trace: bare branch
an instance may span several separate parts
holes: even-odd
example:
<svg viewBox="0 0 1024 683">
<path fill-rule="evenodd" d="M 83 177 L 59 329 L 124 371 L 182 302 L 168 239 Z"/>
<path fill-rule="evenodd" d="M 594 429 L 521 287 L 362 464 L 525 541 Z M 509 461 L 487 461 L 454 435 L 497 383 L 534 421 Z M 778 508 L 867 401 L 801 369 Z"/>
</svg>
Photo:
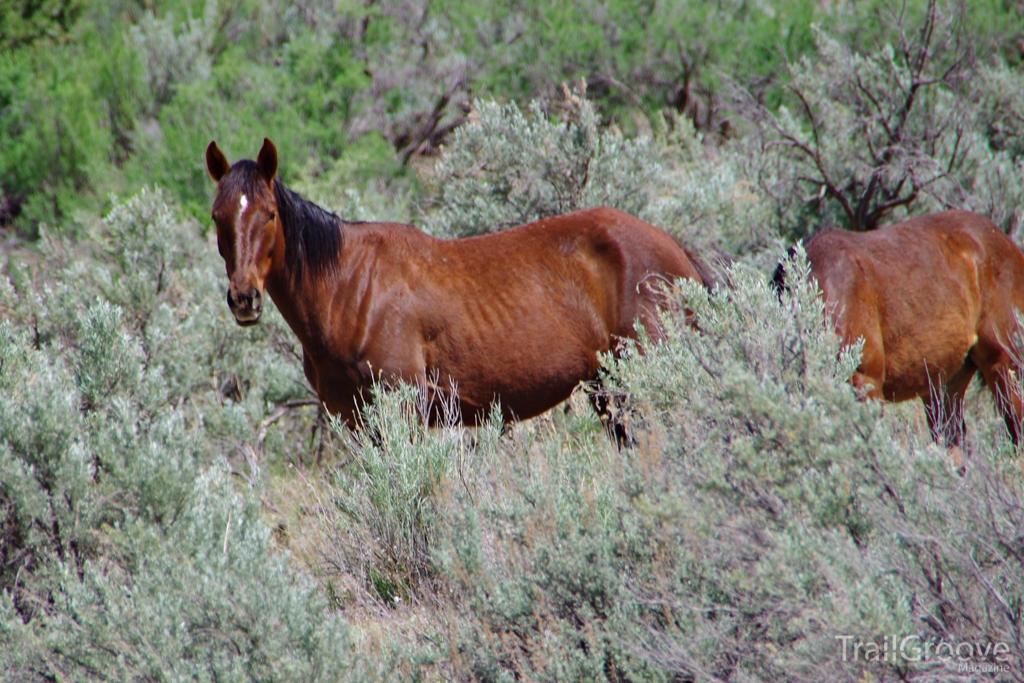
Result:
<svg viewBox="0 0 1024 683">
<path fill-rule="evenodd" d="M 295 399 L 284 403 L 279 406 L 266 418 L 261 423 L 257 435 L 255 453 L 262 459 L 264 443 L 268 433 L 268 428 L 290 412 L 296 408 L 314 405 L 320 405 L 319 399 L 313 399 L 306 398 L 302 399 Z"/>
<path fill-rule="evenodd" d="M 863 83 L 859 73 L 855 74 L 857 86 L 860 90 L 869 100 L 878 112 L 879 116 L 878 120 L 884 128 L 889 139 L 893 139 L 893 132 L 889 126 L 888 121 L 888 116 L 884 111 L 877 99 Z"/>
</svg>

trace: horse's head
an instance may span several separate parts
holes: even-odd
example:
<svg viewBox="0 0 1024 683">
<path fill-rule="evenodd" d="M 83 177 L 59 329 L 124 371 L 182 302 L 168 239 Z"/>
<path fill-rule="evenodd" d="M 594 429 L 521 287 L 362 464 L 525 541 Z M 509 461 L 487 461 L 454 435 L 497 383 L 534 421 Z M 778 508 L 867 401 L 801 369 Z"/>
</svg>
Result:
<svg viewBox="0 0 1024 683">
<path fill-rule="evenodd" d="M 259 320 L 263 307 L 265 281 L 283 246 L 274 185 L 278 162 L 276 147 L 269 139 L 265 139 L 256 161 L 243 160 L 232 165 L 213 141 L 206 150 L 207 167 L 211 176 L 218 184 L 212 215 L 216 225 L 218 249 L 225 262 L 228 278 L 227 302 L 239 325 L 253 325 Z"/>
</svg>

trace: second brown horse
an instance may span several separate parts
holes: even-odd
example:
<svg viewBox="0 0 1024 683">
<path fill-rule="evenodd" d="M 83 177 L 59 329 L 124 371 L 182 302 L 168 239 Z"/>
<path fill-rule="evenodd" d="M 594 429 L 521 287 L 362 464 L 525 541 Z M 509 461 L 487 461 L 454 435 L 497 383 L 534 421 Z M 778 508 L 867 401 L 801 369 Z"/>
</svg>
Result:
<svg viewBox="0 0 1024 683">
<path fill-rule="evenodd" d="M 899 401 L 922 397 L 934 439 L 959 446 L 964 434 L 963 401 L 970 382 L 979 372 L 995 397 L 1014 443 L 1021 442 L 1022 394 L 1016 363 L 1019 359 L 1015 310 L 1024 311 L 1024 253 L 987 218 L 965 211 L 950 211 L 913 219 L 871 232 L 855 233 L 834 229 L 822 231 L 805 241 L 806 254 L 836 328 L 846 345 L 864 339 L 862 362 L 851 381 L 870 397 Z M 782 284 L 783 266 L 776 271 L 776 284 Z"/>
<path fill-rule="evenodd" d="M 305 375 L 328 410 L 351 423 L 374 381 L 404 380 L 425 387 L 429 394 L 457 395 L 464 421 L 472 424 L 485 417 L 492 403 L 499 400 L 505 421 L 533 417 L 567 398 L 578 384 L 598 377 L 598 354 L 615 348 L 619 339 L 636 337 L 637 320 L 657 339 L 658 283 L 684 278 L 705 282 L 692 256 L 668 234 L 614 209 L 585 210 L 490 235 L 451 241 L 439 240 L 409 226 L 385 223 L 347 223 L 297 195 L 276 179 L 278 161 L 276 147 L 266 139 L 255 161 L 243 160 L 231 165 L 214 142 L 206 149 L 207 168 L 218 185 L 212 213 L 229 281 L 227 300 L 237 322 L 245 326 L 259 321 L 266 291 L 302 344 Z"/>
</svg>

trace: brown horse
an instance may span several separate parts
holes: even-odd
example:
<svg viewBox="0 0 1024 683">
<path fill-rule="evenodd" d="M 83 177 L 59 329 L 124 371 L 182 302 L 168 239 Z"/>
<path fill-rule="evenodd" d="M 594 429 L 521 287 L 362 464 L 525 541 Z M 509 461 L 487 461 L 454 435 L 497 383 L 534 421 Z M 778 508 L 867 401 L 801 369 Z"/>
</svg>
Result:
<svg viewBox="0 0 1024 683">
<path fill-rule="evenodd" d="M 449 241 L 437 239 L 405 224 L 345 222 L 286 188 L 277 178 L 277 148 L 266 138 L 255 162 L 246 159 L 231 165 L 213 141 L 206 150 L 208 170 L 218 184 L 212 214 L 229 281 L 226 300 L 239 325 L 252 325 L 259 320 L 266 290 L 302 344 L 304 373 L 328 410 L 351 424 L 374 381 L 403 380 L 424 387 L 431 398 L 457 397 L 463 420 L 475 425 L 498 400 L 506 421 L 530 418 L 564 401 L 578 384 L 598 377 L 598 354 L 615 348 L 619 338 L 636 338 L 637 320 L 657 339 L 658 281 L 688 278 L 705 282 L 692 256 L 669 235 L 614 208 L 583 210 L 490 235 Z"/>
<path fill-rule="evenodd" d="M 1015 310 L 1024 310 L 1024 254 L 991 220 L 966 211 L 951 211 L 912 219 L 873 232 L 855 233 L 829 228 L 805 241 L 806 254 L 835 326 L 845 345 L 864 339 L 862 362 L 851 381 L 869 397 L 895 401 L 923 398 L 933 438 L 953 446 L 961 445 L 964 432 L 963 398 L 972 379 L 980 373 L 995 398 L 1014 443 L 1020 443 L 1022 419 L 1022 392 L 1015 359 L 1019 359 Z M 775 273 L 776 284 L 783 285 L 784 271 L 782 264 Z"/>
</svg>

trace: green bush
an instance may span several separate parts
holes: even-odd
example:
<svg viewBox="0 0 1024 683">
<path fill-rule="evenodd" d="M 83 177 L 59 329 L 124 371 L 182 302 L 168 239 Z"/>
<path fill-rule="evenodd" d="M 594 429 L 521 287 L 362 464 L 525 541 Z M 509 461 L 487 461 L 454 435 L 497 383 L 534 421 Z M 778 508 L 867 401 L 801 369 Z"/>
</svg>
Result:
<svg viewBox="0 0 1024 683">
<path fill-rule="evenodd" d="M 879 404 L 860 402 L 846 380 L 857 363 L 857 351 L 842 354 L 802 262 L 795 262 L 795 288 L 780 301 L 759 275 L 738 267 L 729 274 L 735 289 L 711 294 L 685 282 L 676 296 L 678 314 L 666 317 L 668 340 L 610 366 L 611 379 L 629 394 L 639 446 L 618 453 L 607 441 L 567 446 L 562 440 L 579 428 L 478 449 L 468 461 L 475 464 L 469 487 L 452 485 L 435 557 L 445 576 L 463 590 L 460 620 L 450 631 L 450 647 L 460 680 L 568 679 L 605 680 L 835 680 L 845 676 L 921 680 L 956 672 L 958 663 L 842 660 L 841 636 L 870 641 L 891 634 L 932 643 L 983 639 L 1015 650 L 1019 629 L 1013 606 L 1020 602 L 1019 544 L 1007 541 L 1020 531 L 1021 481 L 1004 455 L 1012 449 L 1007 439 L 977 442 L 973 469 L 961 480 L 945 452 L 929 443 L 924 427 L 894 413 L 883 417 Z M 683 303 L 702 320 L 699 334 L 686 325 Z"/>
<path fill-rule="evenodd" d="M 546 117 L 539 102 L 532 103 L 528 117 L 514 104 L 503 106 L 488 102 L 479 103 L 475 119 L 456 131 L 450 150 L 443 155 L 436 168 L 439 208 L 429 219 L 428 228 L 431 232 L 448 236 L 465 236 L 490 232 L 586 207 L 609 205 L 637 215 L 649 201 L 650 187 L 661 166 L 650 162 L 652 147 L 650 139 L 626 140 L 620 135 L 599 130 L 595 109 L 584 99 L 572 97 L 572 119 L 563 125 Z"/>
<path fill-rule="evenodd" d="M 52 49 L 42 45 L 18 51 L 4 51 L 0 56 L 0 133 L 4 141 L 0 148 L 0 180 L 7 208 L 4 223 L 11 223 L 16 219 L 24 232 L 31 236 L 41 221 L 56 224 L 70 219 L 81 195 L 94 189 L 91 182 L 97 167 L 105 163 L 111 147 L 109 135 L 103 128 L 103 101 L 93 89 L 90 69 L 99 59 L 88 53 L 85 46 L 71 45 Z"/>
<path fill-rule="evenodd" d="M 270 552 L 269 529 L 259 520 L 259 504 L 232 491 L 226 467 L 201 466 L 210 436 L 174 407 L 149 412 L 131 396 L 143 371 L 137 349 L 118 323 L 120 310 L 100 302 L 81 317 L 80 349 L 70 364 L 51 348 L 33 350 L 31 339 L 4 323 L 0 331 L 3 360 L 0 429 L 0 499 L 4 512 L 0 609 L 0 666 L 17 680 L 191 680 L 209 677 L 232 680 L 336 680 L 351 665 L 342 624 L 324 617 L 325 599 Z"/>
<path fill-rule="evenodd" d="M 756 128 L 754 153 L 763 155 L 756 182 L 777 205 L 779 230 L 797 237 L 811 233 L 823 222 L 855 230 L 871 230 L 903 217 L 958 207 L 986 213 L 1010 233 L 1021 228 L 1017 207 L 1024 193 L 1019 177 L 1016 147 L 1009 143 L 1020 106 L 1005 87 L 1017 76 L 1002 63 L 993 60 L 982 66 L 971 39 L 964 32 L 965 12 L 947 10 L 932 2 L 919 22 L 900 15 L 892 42 L 868 50 L 820 30 L 815 53 L 789 65 L 790 95 L 784 106 L 772 110 L 757 102 L 754 95 L 743 92 L 736 107 Z"/>
<path fill-rule="evenodd" d="M 246 336 L 213 307 L 222 303 L 219 269 L 211 245 L 166 205 L 160 192 L 146 192 L 115 206 L 101 227 L 94 261 L 68 258 L 67 243 L 48 235 L 52 285 L 34 293 L 29 275 L 10 265 L 2 299 L 10 318 L 0 325 L 0 547 L 0 668 L 18 680 L 340 680 L 358 668 L 342 622 L 327 615 L 328 602 L 312 581 L 288 567 L 284 555 L 274 552 L 257 497 L 237 492 L 230 478 L 230 444 L 250 442 L 277 395 L 299 390 L 296 359 L 284 367 L 273 348 L 274 320 L 261 336 Z M 216 373 L 234 373 L 237 385 L 226 397 Z"/>
<path fill-rule="evenodd" d="M 43 2 L 34 2 L 30 0 L 11 0 L 0 5 L 0 47 L 6 50 L 22 45 L 29 44 L 44 37 L 64 34 L 69 30 L 83 10 L 85 3 L 80 0 L 47 0 Z"/>
<path fill-rule="evenodd" d="M 771 79 L 786 56 L 795 57 L 811 47 L 809 25 L 815 19 L 831 19 L 813 3 L 800 0 L 757 4 L 730 1 L 717 3 L 677 2 L 668 4 L 619 2 L 495 2 L 484 8 L 460 0 L 444 3 L 443 10 L 464 42 L 464 50 L 478 66 L 477 78 L 488 95 L 522 102 L 529 97 L 552 94 L 560 83 L 585 79 L 592 97 L 601 104 L 601 109 L 626 131 L 636 132 L 664 106 L 695 119 L 702 128 L 715 129 L 723 124 L 723 112 L 719 111 L 717 91 L 723 73 L 743 72 L 745 79 Z"/>
<path fill-rule="evenodd" d="M 567 120 L 561 123 L 554 113 L 547 114 L 538 100 L 525 113 L 516 106 L 481 101 L 468 123 L 456 131 L 451 146 L 445 148 L 428 181 L 437 198 L 426 214 L 426 230 L 436 235 L 448 237 L 481 234 L 586 207 L 611 206 L 638 216 L 677 236 L 687 246 L 705 254 L 717 250 L 733 256 L 775 249 L 767 259 L 776 259 L 778 235 L 774 228 L 774 205 L 769 196 L 755 185 L 760 157 L 750 158 L 748 147 L 733 143 L 722 147 L 710 159 L 691 125 L 681 120 L 672 131 L 663 121 L 656 136 L 628 139 L 613 130 L 601 130 L 594 105 L 579 94 L 566 91 L 558 104 Z"/>
</svg>

